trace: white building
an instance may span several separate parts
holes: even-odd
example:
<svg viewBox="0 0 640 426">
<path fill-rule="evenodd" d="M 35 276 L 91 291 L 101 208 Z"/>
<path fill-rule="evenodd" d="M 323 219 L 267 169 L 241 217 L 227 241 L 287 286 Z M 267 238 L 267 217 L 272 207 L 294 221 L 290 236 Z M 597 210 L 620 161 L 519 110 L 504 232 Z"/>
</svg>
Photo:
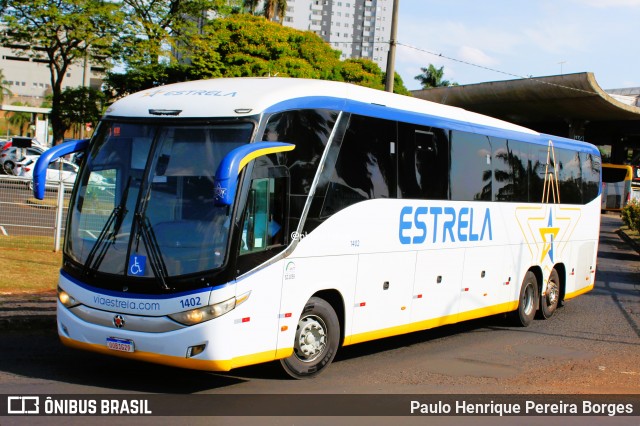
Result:
<svg viewBox="0 0 640 426">
<path fill-rule="evenodd" d="M 283 25 L 302 30 L 309 30 L 315 32 L 331 45 L 334 49 L 342 51 L 341 59 L 352 58 L 368 58 L 377 63 L 384 72 L 386 68 L 391 28 L 393 0 L 288 0 L 286 13 Z"/>
<path fill-rule="evenodd" d="M 0 69 L 4 73 L 5 86 L 11 91 L 11 95 L 5 95 L 3 103 L 8 104 L 18 101 L 34 106 L 39 106 L 47 95 L 51 94 L 51 79 L 47 59 L 32 59 L 25 55 L 19 55 L 16 50 L 6 46 L 0 46 Z M 85 78 L 84 64 L 80 62 L 70 66 L 63 82 L 63 90 L 68 87 L 81 87 Z M 86 84 L 97 89 L 101 87 L 104 71 L 103 67 L 87 66 Z"/>
</svg>

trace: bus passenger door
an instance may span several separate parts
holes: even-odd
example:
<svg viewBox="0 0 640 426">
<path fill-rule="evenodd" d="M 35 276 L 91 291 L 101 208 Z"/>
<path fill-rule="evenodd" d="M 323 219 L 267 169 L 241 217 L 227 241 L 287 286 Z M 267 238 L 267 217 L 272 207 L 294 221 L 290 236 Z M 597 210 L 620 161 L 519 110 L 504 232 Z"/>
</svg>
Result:
<svg viewBox="0 0 640 426">
<path fill-rule="evenodd" d="M 411 293 L 414 279 L 415 259 L 415 252 L 396 252 L 391 253 L 359 254 L 355 298 L 353 309 L 353 320 L 352 333 L 354 337 L 353 343 L 389 336 L 397 333 L 381 331 L 392 327 L 410 323 Z"/>
</svg>

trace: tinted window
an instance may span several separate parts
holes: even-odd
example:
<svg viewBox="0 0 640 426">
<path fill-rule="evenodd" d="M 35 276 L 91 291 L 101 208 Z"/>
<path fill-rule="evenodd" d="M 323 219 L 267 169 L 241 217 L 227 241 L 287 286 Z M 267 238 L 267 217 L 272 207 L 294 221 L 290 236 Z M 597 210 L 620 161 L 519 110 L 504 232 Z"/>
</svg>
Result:
<svg viewBox="0 0 640 426">
<path fill-rule="evenodd" d="M 357 202 L 369 199 L 396 197 L 396 183 L 395 156 L 391 153 L 395 149 L 396 133 L 396 122 L 354 115 L 350 119 L 340 149 L 334 170 L 329 182 L 322 212 L 322 216 L 328 216 L 344 208 Z"/>
<path fill-rule="evenodd" d="M 398 168 L 398 181 L 401 198 L 426 199 L 447 199 L 449 194 L 449 150 L 448 131 L 437 128 L 401 123 L 399 127 Z"/>
<path fill-rule="evenodd" d="M 490 201 L 492 193 L 491 158 L 491 147 L 488 137 L 471 133 L 456 131 L 452 131 L 451 142 L 451 199 L 460 201 L 483 200 Z"/>
<path fill-rule="evenodd" d="M 270 117 L 263 133 L 262 140 L 286 142 L 297 145 L 294 150 L 283 153 L 277 155 L 277 164 L 286 166 L 289 170 L 290 180 L 290 212 L 291 218 L 289 224 L 292 230 L 296 230 L 308 195 L 310 191 L 319 163 L 336 121 L 338 113 L 334 111 L 324 110 L 295 110 L 275 114 Z"/>
<path fill-rule="evenodd" d="M 581 188 L 581 177 L 582 173 L 581 168 L 580 156 L 578 152 L 555 148 L 556 166 L 556 171 L 560 192 L 560 200 L 563 203 L 578 204 L 582 203 Z"/>
<path fill-rule="evenodd" d="M 532 164 L 531 166 L 529 151 L 530 145 L 518 141 L 495 138 L 491 138 L 493 153 L 493 171 L 494 179 L 493 183 L 494 197 L 495 201 L 510 201 L 525 202 L 530 201 L 531 191 L 530 185 Z"/>
<path fill-rule="evenodd" d="M 626 168 L 614 168 L 606 166 L 602 168 L 602 181 L 606 183 L 615 183 L 624 181 L 626 179 L 628 172 Z"/>
<path fill-rule="evenodd" d="M 601 157 L 585 153 L 580 153 L 582 172 L 582 200 L 584 204 L 596 198 L 599 193 L 600 187 Z"/>
</svg>

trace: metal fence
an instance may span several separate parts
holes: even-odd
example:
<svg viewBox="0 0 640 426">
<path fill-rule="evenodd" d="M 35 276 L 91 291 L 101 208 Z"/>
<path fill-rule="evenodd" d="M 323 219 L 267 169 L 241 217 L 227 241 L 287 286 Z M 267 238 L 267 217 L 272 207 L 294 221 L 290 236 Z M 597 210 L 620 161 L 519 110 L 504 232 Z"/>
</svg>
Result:
<svg viewBox="0 0 640 426">
<path fill-rule="evenodd" d="M 36 200 L 31 189 L 31 180 L 18 177 L 0 175 L 0 248 L 20 248 L 58 251 L 61 247 L 71 188 L 67 186 L 47 183 L 44 200 Z"/>
</svg>

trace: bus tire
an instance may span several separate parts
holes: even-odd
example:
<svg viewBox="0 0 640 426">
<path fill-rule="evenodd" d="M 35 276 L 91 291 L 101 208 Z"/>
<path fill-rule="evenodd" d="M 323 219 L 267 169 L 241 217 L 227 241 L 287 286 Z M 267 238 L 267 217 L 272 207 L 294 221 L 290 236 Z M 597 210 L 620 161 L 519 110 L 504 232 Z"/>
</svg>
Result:
<svg viewBox="0 0 640 426">
<path fill-rule="evenodd" d="M 338 318 L 332 306 L 322 298 L 312 297 L 306 304 L 298 322 L 295 337 L 294 352 L 291 356 L 280 361 L 287 374 L 296 379 L 310 378 L 320 373 L 331 363 L 335 356 L 339 345 L 340 337 L 340 326 Z"/>
<path fill-rule="evenodd" d="M 560 284 L 559 275 L 556 269 L 553 269 L 550 274 L 545 293 L 540 296 L 540 304 L 539 317 L 546 320 L 552 316 L 558 307 L 560 296 Z"/>
<path fill-rule="evenodd" d="M 513 317 L 515 325 L 525 327 L 529 326 L 536 314 L 536 307 L 538 303 L 538 288 L 537 279 L 534 273 L 528 270 L 523 280 L 520 291 L 518 308 L 514 313 Z"/>
</svg>

